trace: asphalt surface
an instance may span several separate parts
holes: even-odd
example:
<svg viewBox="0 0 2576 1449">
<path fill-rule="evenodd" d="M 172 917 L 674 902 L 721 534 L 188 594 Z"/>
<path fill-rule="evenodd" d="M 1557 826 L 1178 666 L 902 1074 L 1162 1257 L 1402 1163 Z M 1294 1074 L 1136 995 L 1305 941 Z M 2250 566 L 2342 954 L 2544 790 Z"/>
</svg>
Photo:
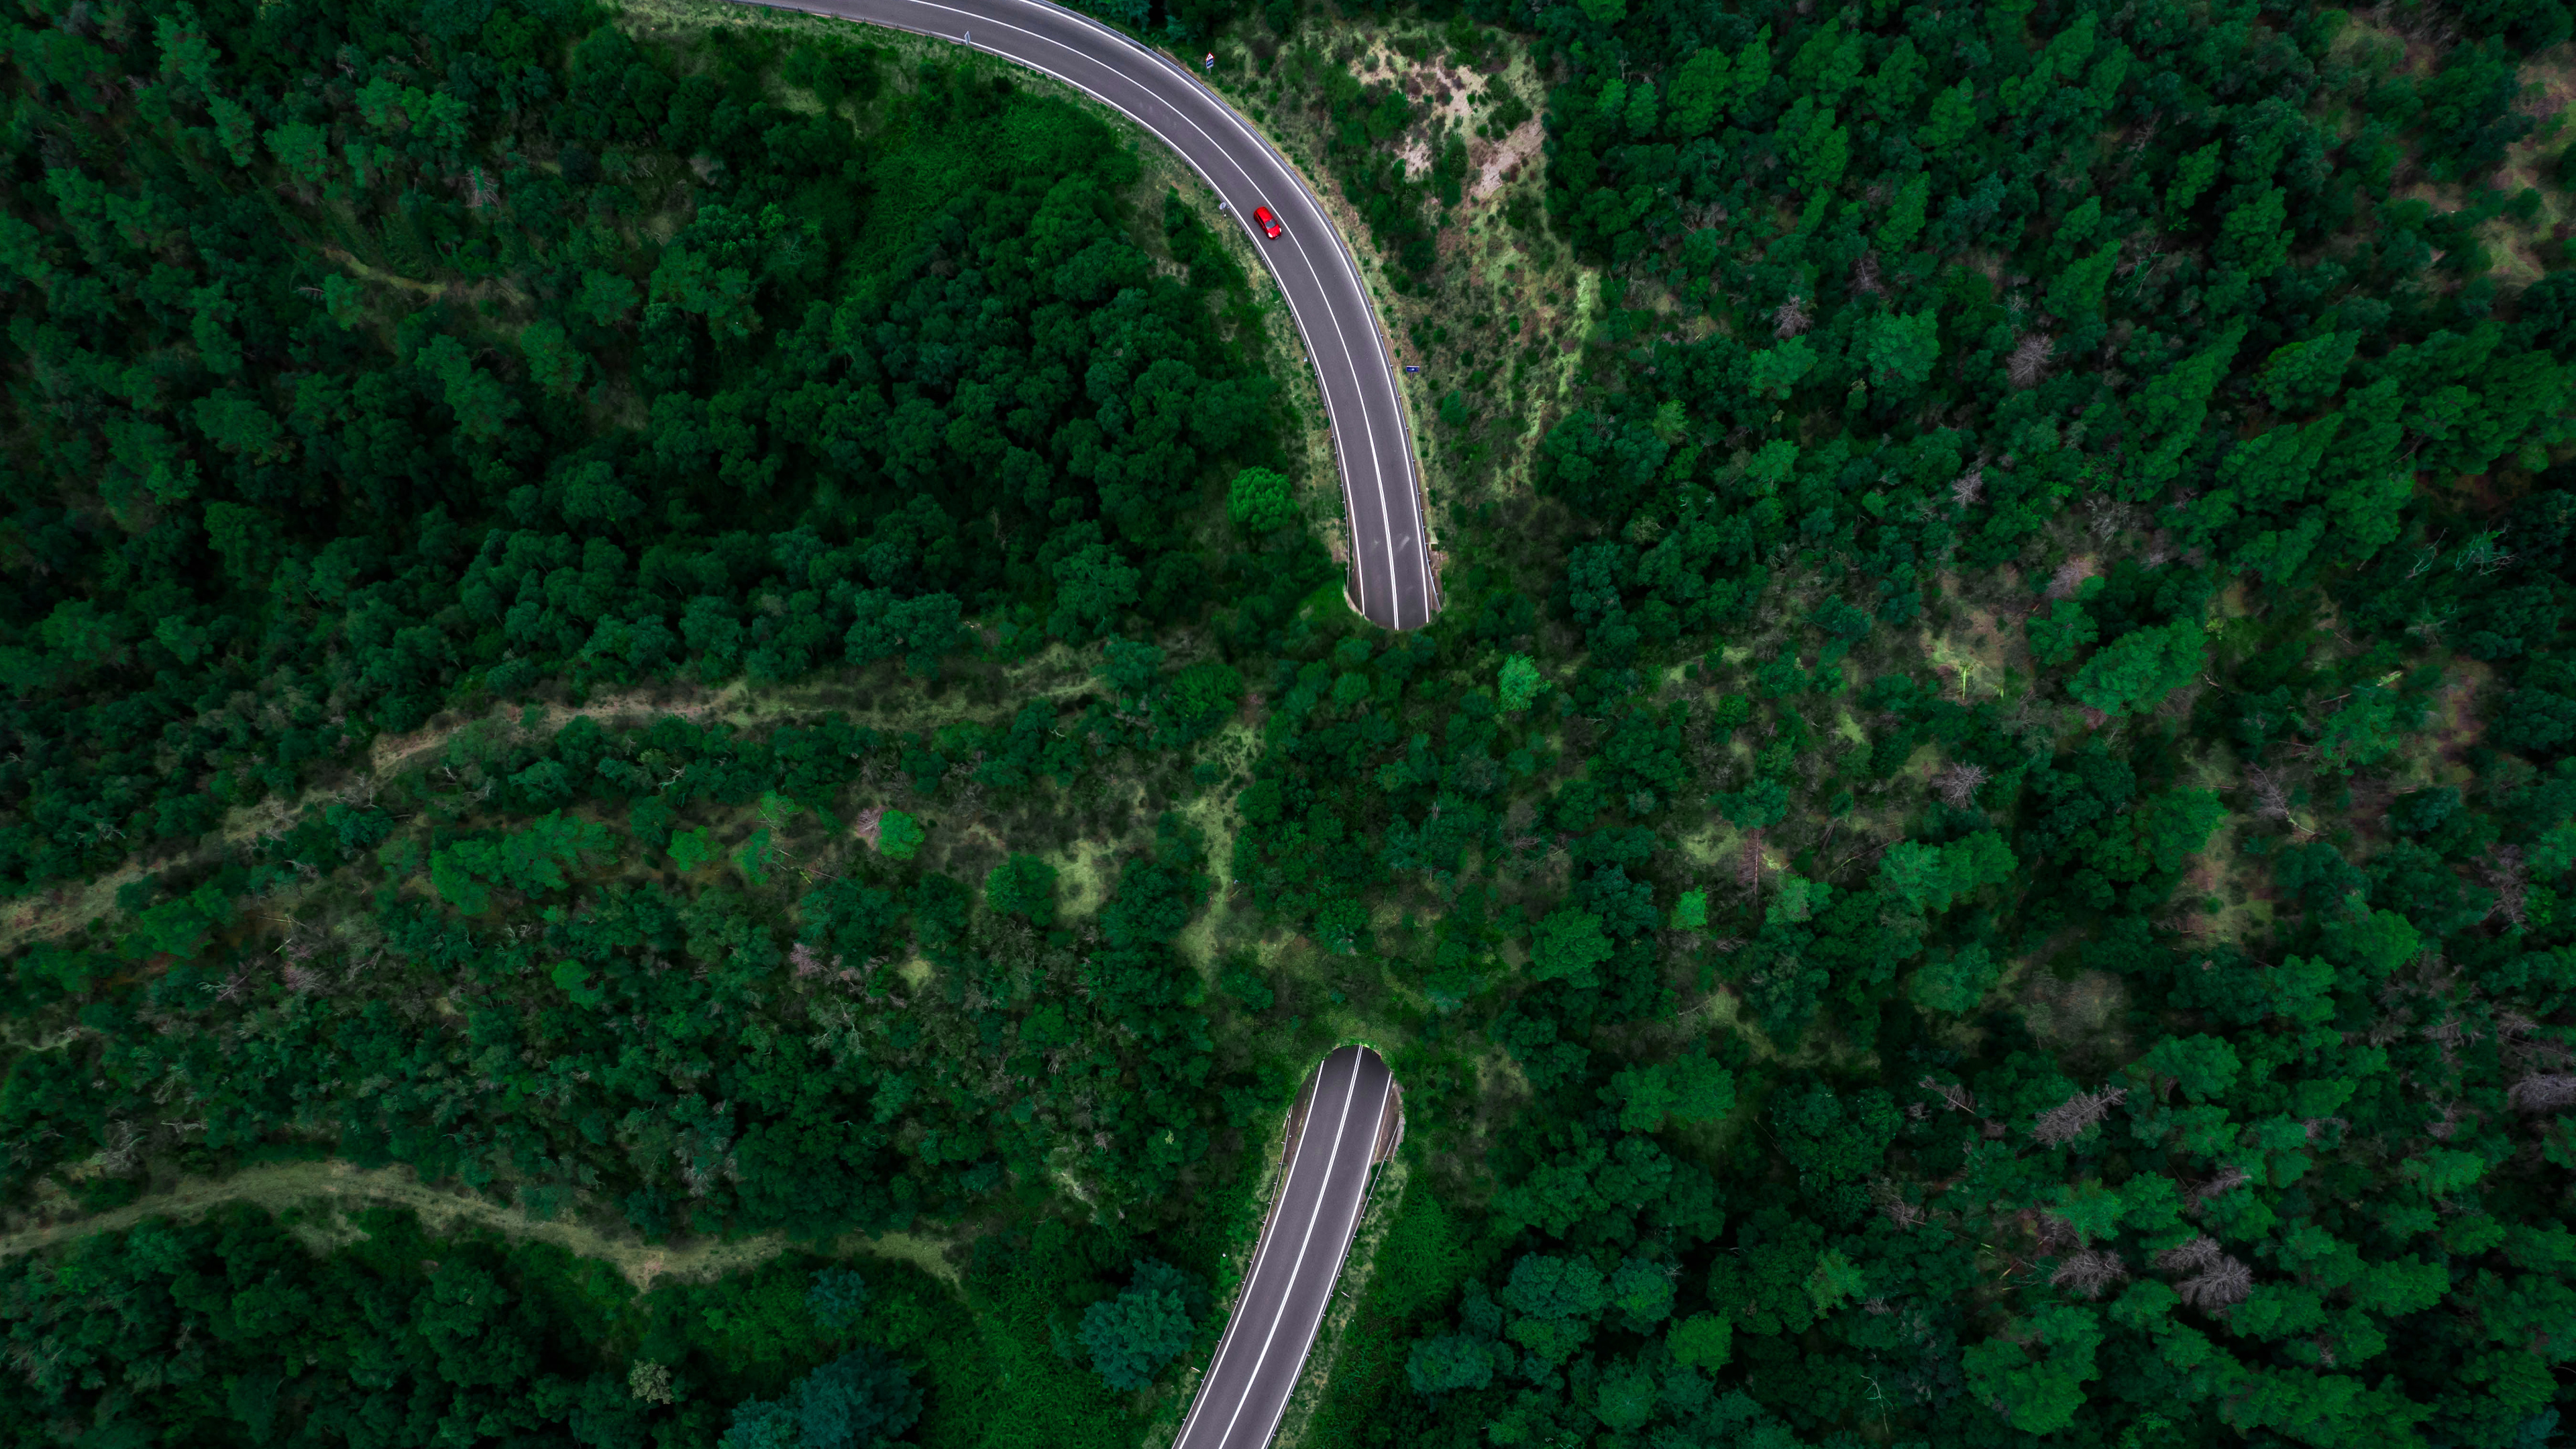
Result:
<svg viewBox="0 0 2576 1449">
<path fill-rule="evenodd" d="M 1237 1304 L 1173 1449 L 1264 1449 L 1275 1433 L 1327 1308 L 1357 1226 L 1370 1180 L 1371 1163 L 1393 1094 L 1391 1072 L 1375 1051 L 1353 1045 L 1336 1050 L 1322 1063 L 1296 1145 Z"/>
<path fill-rule="evenodd" d="M 960 41 L 1062 80 L 1132 119 L 1175 151 L 1208 182 L 1269 262 L 1316 368 L 1342 478 L 1359 609 L 1369 620 L 1394 630 L 1420 627 L 1438 606 L 1408 433 L 1385 333 L 1356 267 L 1324 211 L 1287 163 L 1234 111 L 1175 61 L 1077 12 L 1040 0 L 750 0 Z M 1275 241 L 1260 234 L 1249 218 L 1266 204 L 1286 227 Z"/>
</svg>

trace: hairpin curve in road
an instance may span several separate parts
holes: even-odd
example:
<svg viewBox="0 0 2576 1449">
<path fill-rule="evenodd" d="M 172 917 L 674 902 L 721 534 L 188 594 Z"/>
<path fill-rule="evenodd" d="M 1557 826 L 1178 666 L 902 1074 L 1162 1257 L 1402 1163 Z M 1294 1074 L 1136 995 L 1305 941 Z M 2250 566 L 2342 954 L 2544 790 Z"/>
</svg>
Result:
<svg viewBox="0 0 2576 1449">
<path fill-rule="evenodd" d="M 1239 114 L 1180 63 L 1091 18 L 1042 0 L 780 0 L 773 6 L 957 40 L 1067 83 L 1133 120 L 1182 158 L 1225 201 L 1225 213 L 1247 228 L 1277 282 L 1318 378 L 1343 491 L 1350 531 L 1352 583 L 1360 613 L 1381 626 L 1399 630 L 1421 627 L 1439 607 L 1409 426 L 1386 336 L 1354 257 L 1322 205 L 1292 166 Z M 1274 212 L 1283 236 L 1261 236 L 1250 219 L 1263 206 Z"/>
</svg>

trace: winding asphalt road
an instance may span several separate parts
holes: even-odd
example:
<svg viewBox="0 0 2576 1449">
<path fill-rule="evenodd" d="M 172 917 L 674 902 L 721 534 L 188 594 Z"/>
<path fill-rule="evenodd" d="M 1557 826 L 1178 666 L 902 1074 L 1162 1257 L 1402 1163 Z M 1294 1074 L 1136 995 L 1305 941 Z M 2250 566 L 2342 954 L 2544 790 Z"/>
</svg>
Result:
<svg viewBox="0 0 2576 1449">
<path fill-rule="evenodd" d="M 1233 1314 L 1172 1449 L 1263 1449 L 1275 1433 L 1327 1308 L 1362 1212 L 1381 1135 L 1394 1124 L 1395 1097 L 1391 1071 L 1375 1051 L 1350 1045 L 1334 1052 L 1319 1066 L 1288 1166 Z"/>
<path fill-rule="evenodd" d="M 1339 464 L 1350 531 L 1355 594 L 1364 617 L 1393 630 L 1420 627 L 1438 606 L 1410 440 L 1386 337 L 1356 265 L 1322 208 L 1288 164 L 1232 109 L 1173 60 L 1086 16 L 1042 0 L 750 0 L 783 8 L 859 21 L 967 43 L 1073 85 L 1156 135 L 1205 179 L 1260 248 L 1283 292 L 1317 373 Z M 1266 204 L 1286 227 L 1276 241 L 1258 234 L 1249 218 Z"/>
</svg>

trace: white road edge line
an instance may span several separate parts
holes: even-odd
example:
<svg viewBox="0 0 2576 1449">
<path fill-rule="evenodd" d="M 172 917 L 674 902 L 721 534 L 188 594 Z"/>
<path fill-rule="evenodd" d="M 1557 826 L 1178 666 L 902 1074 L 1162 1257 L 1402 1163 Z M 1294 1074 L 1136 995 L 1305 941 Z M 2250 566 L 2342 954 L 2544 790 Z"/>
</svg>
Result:
<svg viewBox="0 0 2576 1449">
<path fill-rule="evenodd" d="M 1329 1300 L 1324 1311 L 1319 1312 L 1315 1331 L 1307 1336 L 1305 1344 L 1300 1350 L 1297 1370 L 1291 1379 L 1291 1395 L 1283 1397 L 1259 1443 L 1267 1447 L 1283 1418 L 1297 1379 L 1302 1378 L 1303 1364 L 1321 1330 L 1323 1317 L 1329 1312 Z M 1354 1237 L 1359 1216 L 1365 1207 L 1368 1192 L 1375 1180 L 1375 1164 L 1372 1160 L 1367 1168 L 1362 1192 L 1354 1197 L 1352 1210 L 1339 1237 L 1341 1258 L 1345 1262 Z M 1375 1119 L 1376 1130 L 1383 1131 L 1386 1099 L 1393 1085 L 1391 1065 L 1382 1088 Z M 1335 1292 L 1341 1291 L 1341 1267 L 1338 1261 L 1335 1270 Z M 1355 1097 L 1357 1072 L 1355 1067 L 1353 1093 Z M 1364 1061 L 1367 1050 L 1362 1048 Z"/>
<path fill-rule="evenodd" d="M 1210 1360 L 1206 1378 L 1202 1378 L 1202 1390 L 1206 1389 L 1242 1321 L 1239 1311 L 1231 1319 Z M 1297 1166 L 1302 1160 L 1304 1148 L 1311 1136 L 1301 1123 L 1298 1141 L 1280 1183 L 1280 1193 L 1283 1200 L 1294 1180 Z M 1251 1292 L 1271 1242 L 1271 1235 L 1265 1232 L 1257 1243 L 1255 1259 L 1244 1277 L 1241 1293 L 1247 1295 Z M 1191 1426 L 1204 1406 L 1204 1392 L 1194 1402 L 1174 1442 L 1176 1446 L 1186 1444 Z M 1324 1064 L 1318 1063 L 1315 1101 L 1309 1102 L 1309 1120 L 1320 1098 L 1324 1085 Z"/>
<path fill-rule="evenodd" d="M 1390 516 L 1387 511 L 1384 469 L 1379 457 L 1373 419 L 1369 415 L 1362 376 L 1339 317 L 1331 317 L 1336 337 L 1354 384 L 1362 393 L 1362 421 L 1368 435 L 1368 449 L 1381 524 L 1381 536 L 1388 569 L 1387 586 L 1390 595 L 1395 630 L 1403 629 L 1403 599 Z M 1184 70 L 1176 73 L 1177 78 L 1212 101 L 1242 138 L 1252 143 L 1279 171 L 1291 189 L 1307 200 L 1317 218 L 1329 231 L 1333 230 L 1332 219 L 1325 210 L 1320 193 L 1310 192 L 1299 179 L 1292 166 L 1262 137 L 1251 129 L 1214 91 Z M 1159 65 L 1167 58 L 1091 16 L 1048 0 L 1019 0 L 1024 4 L 1043 8 L 1049 12 L 1070 17 L 1074 22 L 1134 49 Z M 1369 315 L 1373 341 L 1378 334 L 1378 314 L 1364 275 L 1360 272 L 1356 258 L 1341 243 L 1338 232 L 1334 231 L 1336 256 L 1362 307 Z M 1188 115 L 1173 106 L 1174 112 L 1223 156 L 1255 191 L 1260 190 L 1234 154 Z M 1415 498 L 1411 456 L 1408 450 L 1405 460 L 1407 472 L 1405 483 L 1409 511 L 1415 516 L 1415 535 L 1420 536 L 1419 503 Z M 1313 275 L 1321 282 L 1325 274 L 1315 266 L 1303 245 L 1302 233 L 1291 231 L 1288 238 Z M 1430 592 L 1427 551 L 1423 559 L 1425 618 L 1427 624 Z M 1402 399 L 1396 395 L 1397 384 L 1390 378 L 1389 395 L 1401 418 Z M 1391 374 L 1395 365 L 1391 353 L 1381 353 L 1381 360 L 1387 362 Z M 915 0 L 915 3 L 933 3 L 933 0 Z M 1365 602 L 1365 581 L 1363 577 L 1363 606 Z M 1295 309 L 1292 301 L 1289 306 L 1293 317 Z M 1172 146 L 1176 154 L 1180 148 Z"/>
<path fill-rule="evenodd" d="M 1230 1441 L 1241 1414 L 1259 1380 L 1259 1369 L 1266 1362 L 1280 1323 L 1284 1318 L 1292 1292 L 1282 1291 L 1280 1302 L 1237 1404 L 1217 1442 L 1217 1449 L 1221 1449 Z M 1365 1048 L 1355 1048 L 1353 1055 L 1353 1071 L 1337 1125 L 1333 1150 L 1327 1157 L 1326 1180 L 1329 1184 L 1332 1158 L 1337 1157 L 1341 1140 L 1346 1130 L 1350 1107 L 1356 1096 L 1356 1084 L 1368 1053 Z M 1305 1256 L 1310 1247 L 1314 1227 L 1322 1212 L 1323 1190 L 1319 1186 L 1314 1210 L 1302 1237 L 1297 1260 L 1291 1267 L 1287 1287 L 1292 1290 L 1300 1275 Z"/>
<path fill-rule="evenodd" d="M 1367 435 L 1367 448 L 1381 524 L 1381 538 L 1387 566 L 1387 586 L 1390 596 L 1394 630 L 1403 629 L 1403 595 L 1396 561 L 1392 521 L 1386 505 L 1385 471 L 1379 459 L 1374 422 L 1366 405 L 1365 384 L 1340 319 L 1327 308 L 1328 318 L 1355 389 L 1361 394 L 1360 418 Z M 1218 183 L 1200 165 L 1151 122 L 1074 77 L 1048 69 L 1024 57 L 1006 56 L 1078 89 L 1145 128 L 1202 177 L 1215 190 Z M 1324 210 L 1320 196 L 1309 192 L 1283 160 L 1228 107 L 1219 101 L 1217 107 L 1246 139 L 1251 141 L 1278 167 L 1288 188 L 1307 200 L 1320 222 L 1330 229 L 1332 220 Z M 1151 99 L 1161 102 L 1203 139 L 1235 169 L 1247 188 L 1258 194 L 1263 190 L 1230 150 L 1188 114 L 1131 77 L 1125 77 Z M 1050 0 L 1020 0 L 1024 4 L 1042 7 L 1052 15 L 1063 17 L 1138 50 L 1157 61 L 1161 57 L 1126 36 L 1069 7 L 1052 4 Z M 1346 264 L 1345 276 L 1349 279 L 1364 309 L 1369 311 L 1372 335 L 1377 332 L 1377 311 L 1364 277 L 1358 272 L 1356 259 L 1341 251 L 1337 241 L 1337 258 Z M 990 20 L 991 23 L 1116 73 L 1115 69 L 1059 40 L 1005 21 Z M 1418 503 L 1411 474 L 1412 460 L 1408 454 L 1405 486 L 1409 512 L 1413 517 L 1416 541 L 1421 535 Z M 1281 293 L 1301 334 L 1308 334 L 1309 356 L 1320 356 L 1310 333 L 1284 285 Z M 1326 274 L 1316 268 L 1297 231 L 1288 235 L 1299 256 L 1320 284 Z M 942 11 L 969 20 L 976 18 L 967 12 L 929 0 L 907 0 L 926 9 Z M 1425 617 L 1427 623 L 1430 600 L 1429 566 L 1426 553 L 1423 561 Z M 801 6 L 764 0 L 749 0 L 773 8 L 801 9 Z M 854 16 L 842 16 L 826 11 L 821 13 L 862 24 L 869 23 Z M 1361 579 L 1362 611 L 1365 618 L 1366 581 L 1364 572 Z M 1355 500 L 1345 484 L 1346 507 L 1355 507 Z M 1338 429 L 1334 439 L 1336 454 L 1342 454 Z M 988 46 L 974 46 L 977 50 L 1001 56 Z M 1400 416 L 1402 409 L 1401 398 L 1394 398 Z M 1346 480 L 1351 472 L 1346 463 L 1342 470 Z M 1389 389 L 1392 398 L 1396 384 L 1390 380 Z M 1248 226 L 1248 217 L 1240 219 Z"/>
</svg>

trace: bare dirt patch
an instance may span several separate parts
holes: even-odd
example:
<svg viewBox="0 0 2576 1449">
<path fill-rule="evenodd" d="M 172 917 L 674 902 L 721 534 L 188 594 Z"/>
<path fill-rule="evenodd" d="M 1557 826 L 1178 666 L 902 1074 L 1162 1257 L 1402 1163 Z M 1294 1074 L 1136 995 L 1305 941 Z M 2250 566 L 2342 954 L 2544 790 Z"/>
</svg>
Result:
<svg viewBox="0 0 2576 1449">
<path fill-rule="evenodd" d="M 1544 139 L 1543 124 L 1534 118 L 1512 131 L 1499 142 L 1478 142 L 1471 146 L 1470 157 L 1477 170 L 1477 179 L 1468 189 L 1468 195 L 1477 200 L 1488 200 L 1497 194 L 1506 182 L 1516 178 L 1521 168 L 1539 155 Z"/>
<path fill-rule="evenodd" d="M 577 718 L 589 718 L 605 724 L 642 724 L 669 715 L 698 721 L 720 715 L 749 696 L 748 684 L 738 681 L 711 692 L 675 683 L 607 694 L 578 705 L 548 704 L 534 707 L 534 717 L 502 709 L 485 718 L 516 719 L 528 728 L 555 731 Z M 378 774 L 389 774 L 440 747 L 475 721 L 436 723 L 408 734 L 379 736 L 370 746 L 369 767 Z"/>
<path fill-rule="evenodd" d="M 2512 197 L 2528 190 L 2536 192 L 2539 208 L 2525 220 L 2509 214 L 2489 220 L 2476 233 L 2492 259 L 2496 279 L 2517 286 L 2535 282 L 2551 268 L 2543 247 L 2576 231 L 2576 211 L 2571 209 L 2560 186 L 2544 183 L 2569 145 L 2569 121 L 2576 116 L 2576 43 L 2571 41 L 2524 60 L 2516 72 L 2524 83 L 2513 109 L 2538 123 L 2530 134 L 2507 148 L 2503 163 L 2494 171 L 2441 186 L 2420 178 L 2395 188 L 2396 199 L 2423 201 L 2443 211 L 2462 211 L 2475 203 L 2480 193 L 2492 188 Z M 2405 37 L 2405 71 L 2421 75 L 2430 73 L 2439 50 L 2423 38 Z M 2374 31 L 2388 43 L 2399 43 L 2401 38 Z"/>
<path fill-rule="evenodd" d="M 2494 666 L 2462 657 L 2453 661 L 2440 690 L 2436 693 L 2428 720 L 2431 749 L 2424 754 L 2442 761 L 2439 778 L 2428 783 L 2465 783 L 2472 775 L 2467 761 L 2468 751 L 2482 739 L 2487 726 L 2487 712 L 2477 709 L 2477 701 L 2494 681 Z"/>
</svg>

